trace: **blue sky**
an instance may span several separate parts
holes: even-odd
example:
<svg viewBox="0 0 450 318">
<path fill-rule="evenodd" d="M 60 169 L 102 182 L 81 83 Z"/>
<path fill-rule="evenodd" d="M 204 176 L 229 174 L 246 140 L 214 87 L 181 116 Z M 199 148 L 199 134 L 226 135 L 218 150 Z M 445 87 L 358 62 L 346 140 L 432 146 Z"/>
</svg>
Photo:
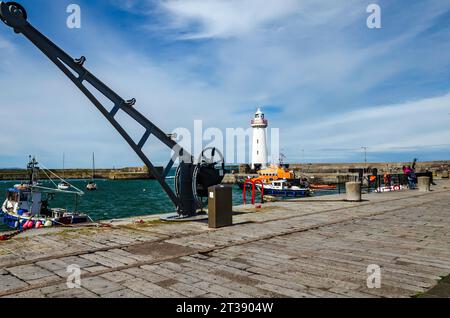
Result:
<svg viewBox="0 0 450 318">
<path fill-rule="evenodd" d="M 281 150 L 292 163 L 302 161 L 302 148 L 306 162 L 361 161 L 365 158 L 360 146 L 367 146 L 369 161 L 409 161 L 416 157 L 421 160 L 450 159 L 450 2 L 440 0 L 406 1 L 244 0 L 129 0 L 77 1 L 45 0 L 39 1 L 23 0 L 31 23 L 75 58 L 84 55 L 88 58 L 86 66 L 125 98 L 137 97 L 139 110 L 167 132 L 179 127 L 193 128 L 194 120 L 201 119 L 205 128 L 247 128 L 253 112 L 261 105 L 273 128 L 280 128 Z M 96 151 L 97 165 L 104 167 L 142 165 L 137 157 L 101 115 L 69 81 L 26 40 L 2 24 L 0 28 L 0 82 L 2 122 L 0 126 L 0 167 L 24 166 L 28 154 L 34 154 L 49 167 L 60 167 L 63 152 L 69 167 L 89 167 L 91 152 Z M 72 3 L 80 4 L 82 12 L 82 28 L 77 30 L 66 28 L 66 6 Z M 366 7 L 371 3 L 378 3 L 382 10 L 382 30 L 368 29 Z M 145 150 L 156 163 L 166 162 L 169 154 L 157 145 Z M 125 121 L 137 137 L 141 131 Z"/>
</svg>

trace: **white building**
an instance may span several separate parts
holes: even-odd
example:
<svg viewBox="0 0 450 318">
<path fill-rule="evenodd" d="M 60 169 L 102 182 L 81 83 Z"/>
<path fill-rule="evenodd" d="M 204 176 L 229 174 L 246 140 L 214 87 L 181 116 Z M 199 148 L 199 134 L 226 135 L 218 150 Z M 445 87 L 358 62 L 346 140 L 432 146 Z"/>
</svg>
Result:
<svg viewBox="0 0 450 318">
<path fill-rule="evenodd" d="M 268 126 L 268 122 L 265 118 L 264 114 L 259 107 L 254 118 L 251 123 L 253 130 L 252 156 L 252 162 L 251 166 L 254 170 L 256 165 L 260 165 L 262 169 L 267 167 L 268 158 L 267 145 L 266 134 L 266 130 Z"/>
</svg>

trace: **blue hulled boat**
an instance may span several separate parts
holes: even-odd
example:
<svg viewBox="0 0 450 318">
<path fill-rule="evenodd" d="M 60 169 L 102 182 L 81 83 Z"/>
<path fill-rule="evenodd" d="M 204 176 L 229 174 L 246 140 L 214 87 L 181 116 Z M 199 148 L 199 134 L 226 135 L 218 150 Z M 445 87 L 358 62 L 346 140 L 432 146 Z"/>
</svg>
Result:
<svg viewBox="0 0 450 318">
<path fill-rule="evenodd" d="M 300 187 L 296 185 L 292 185 L 288 180 L 276 180 L 264 185 L 264 195 L 279 197 L 291 198 L 300 197 L 309 197 L 311 194 L 311 189 L 304 187 Z M 262 186 L 260 184 L 256 184 L 259 190 L 262 190 Z"/>
<path fill-rule="evenodd" d="M 24 230 L 34 228 L 83 223 L 89 222 L 89 218 L 86 214 L 74 212 L 70 212 L 64 209 L 50 208 L 49 203 L 54 197 L 56 192 L 72 193 L 77 197 L 83 194 L 83 192 L 75 188 L 76 191 L 63 191 L 42 186 L 38 180 L 40 169 L 35 159 L 30 157 L 30 161 L 27 167 L 29 177 L 28 181 L 17 185 L 7 190 L 6 198 L 1 207 L 0 214 L 0 220 L 9 227 L 18 230 Z"/>
</svg>

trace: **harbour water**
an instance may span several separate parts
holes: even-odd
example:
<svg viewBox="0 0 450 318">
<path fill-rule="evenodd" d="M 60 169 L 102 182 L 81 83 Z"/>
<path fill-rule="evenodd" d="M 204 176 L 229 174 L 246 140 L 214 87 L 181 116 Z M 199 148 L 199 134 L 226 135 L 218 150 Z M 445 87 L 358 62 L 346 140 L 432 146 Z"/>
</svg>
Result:
<svg viewBox="0 0 450 318">
<path fill-rule="evenodd" d="M 98 190 L 93 192 L 86 192 L 78 201 L 77 210 L 88 214 L 92 219 L 96 221 L 130 217 L 174 212 L 174 208 L 172 204 L 160 187 L 159 183 L 154 180 L 97 180 Z M 54 199 L 50 203 L 50 207 L 66 208 L 69 210 L 73 210 L 75 206 L 74 194 L 57 193 Z M 233 204 L 238 205 L 243 203 L 242 196 L 242 192 L 236 185 L 233 189 Z M 8 188 L 12 188 L 18 181 L 6 181 L 0 183 L 0 195 L 3 196 L 6 192 Z M 88 182 L 87 180 L 68 180 L 71 184 L 84 191 Z M 324 191 L 317 191 L 314 195 L 320 195 L 333 194 L 336 192 Z M 10 230 L 0 222 L 0 231 Z M 44 181 L 44 186 L 51 187 L 55 187 L 48 181 Z M 168 179 L 168 182 L 173 184 L 173 180 Z M 2 196 L 1 202 L 2 204 L 4 199 Z"/>
</svg>

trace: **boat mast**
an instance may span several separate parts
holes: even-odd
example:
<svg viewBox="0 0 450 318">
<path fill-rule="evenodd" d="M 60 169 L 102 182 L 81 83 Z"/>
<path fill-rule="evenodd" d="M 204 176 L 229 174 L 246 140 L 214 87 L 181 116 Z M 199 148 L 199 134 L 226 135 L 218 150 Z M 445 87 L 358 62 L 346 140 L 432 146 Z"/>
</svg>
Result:
<svg viewBox="0 0 450 318">
<path fill-rule="evenodd" d="M 92 180 L 94 183 L 95 179 L 95 154 L 93 151 L 92 158 Z"/>
<path fill-rule="evenodd" d="M 65 181 L 65 153 L 63 153 L 63 178 Z"/>
<path fill-rule="evenodd" d="M 29 162 L 27 167 L 29 178 L 29 184 L 32 185 L 33 185 L 38 182 L 39 178 L 39 169 L 37 166 L 38 163 L 37 162 L 35 158 L 30 155 L 29 158 Z"/>
</svg>

